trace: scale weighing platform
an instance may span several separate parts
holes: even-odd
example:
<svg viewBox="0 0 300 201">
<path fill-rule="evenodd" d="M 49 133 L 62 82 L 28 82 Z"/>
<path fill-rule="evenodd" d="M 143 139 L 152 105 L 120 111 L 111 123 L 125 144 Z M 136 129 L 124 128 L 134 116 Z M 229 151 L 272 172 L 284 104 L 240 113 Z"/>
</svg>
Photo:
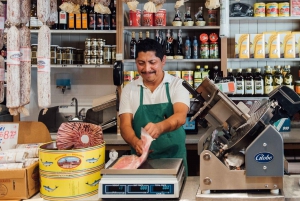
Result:
<svg viewBox="0 0 300 201">
<path fill-rule="evenodd" d="M 99 198 L 178 198 L 181 192 L 185 178 L 185 172 L 183 164 L 182 159 L 168 158 L 162 159 L 149 159 L 144 162 L 138 169 L 102 169 L 101 171 L 102 177 L 99 183 L 99 193 L 98 191 Z"/>
</svg>

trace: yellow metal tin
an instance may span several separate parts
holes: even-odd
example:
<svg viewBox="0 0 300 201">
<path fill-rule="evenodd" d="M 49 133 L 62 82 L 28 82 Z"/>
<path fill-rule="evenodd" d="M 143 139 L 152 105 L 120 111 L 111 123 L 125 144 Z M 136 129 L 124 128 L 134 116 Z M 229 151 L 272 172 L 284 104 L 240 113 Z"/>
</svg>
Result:
<svg viewBox="0 0 300 201">
<path fill-rule="evenodd" d="M 265 17 L 265 3 L 259 2 L 261 3 L 254 3 L 254 17 Z"/>
<path fill-rule="evenodd" d="M 39 166 L 41 174 L 56 174 L 67 173 L 72 172 L 72 174 L 82 174 L 82 171 L 92 171 L 99 168 L 105 164 L 105 143 L 97 146 L 87 148 L 70 150 L 54 150 L 44 149 L 40 147 L 39 152 Z"/>
<path fill-rule="evenodd" d="M 135 77 L 135 71 L 124 71 L 124 79 L 123 86 L 124 86 L 129 83 L 133 81 Z"/>
<path fill-rule="evenodd" d="M 168 73 L 169 74 L 179 78 L 181 78 L 181 71 L 167 71 Z"/>
<path fill-rule="evenodd" d="M 55 176 L 46 176 L 40 173 L 40 179 L 41 183 L 40 192 L 41 197 L 47 200 L 73 200 L 91 196 L 97 194 L 98 190 L 98 185 L 101 178 L 100 172 L 99 171 L 88 172 L 78 175 L 74 176 L 72 173 L 59 175 Z"/>
<path fill-rule="evenodd" d="M 290 12 L 289 3 L 287 2 L 283 2 L 278 4 L 279 10 L 279 17 L 288 17 L 290 16 Z"/>
<path fill-rule="evenodd" d="M 267 17 L 278 17 L 278 3 L 267 3 L 266 5 Z"/>
</svg>

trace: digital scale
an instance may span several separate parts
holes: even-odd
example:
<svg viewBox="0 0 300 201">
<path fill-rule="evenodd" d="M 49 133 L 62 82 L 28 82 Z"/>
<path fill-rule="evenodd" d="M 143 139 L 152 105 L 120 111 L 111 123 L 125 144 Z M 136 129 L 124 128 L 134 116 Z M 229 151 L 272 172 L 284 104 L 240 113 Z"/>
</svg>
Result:
<svg viewBox="0 0 300 201">
<path fill-rule="evenodd" d="M 165 159 L 150 159 L 146 161 L 137 169 L 105 169 L 101 170 L 102 177 L 99 183 L 99 193 L 98 191 L 99 198 L 178 198 L 181 192 L 185 178 L 185 170 L 183 164 L 182 159 L 167 158 Z"/>
</svg>

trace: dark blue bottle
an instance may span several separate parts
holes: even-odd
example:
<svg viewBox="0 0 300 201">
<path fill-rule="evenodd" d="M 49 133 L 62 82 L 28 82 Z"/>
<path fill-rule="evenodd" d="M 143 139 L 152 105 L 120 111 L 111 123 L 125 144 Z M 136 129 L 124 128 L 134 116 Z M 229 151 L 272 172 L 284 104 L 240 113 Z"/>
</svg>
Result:
<svg viewBox="0 0 300 201">
<path fill-rule="evenodd" d="M 191 42 L 189 38 L 189 36 L 186 37 L 185 46 L 185 59 L 191 59 Z"/>
<path fill-rule="evenodd" d="M 193 45 L 192 51 L 193 49 L 193 53 L 192 56 L 193 54 L 192 58 L 194 59 L 198 59 L 198 42 L 196 36 L 194 36 L 193 42 L 192 47 Z"/>
</svg>

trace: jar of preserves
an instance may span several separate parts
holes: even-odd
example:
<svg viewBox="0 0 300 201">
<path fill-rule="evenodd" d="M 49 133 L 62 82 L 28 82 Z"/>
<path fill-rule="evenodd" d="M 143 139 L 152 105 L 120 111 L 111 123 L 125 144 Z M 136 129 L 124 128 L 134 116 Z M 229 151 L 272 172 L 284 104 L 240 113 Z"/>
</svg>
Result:
<svg viewBox="0 0 300 201">
<path fill-rule="evenodd" d="M 51 54 L 51 59 L 50 60 L 51 64 L 56 64 L 57 62 L 56 63 L 57 55 L 57 51 L 58 45 L 52 45 L 50 46 Z"/>
<path fill-rule="evenodd" d="M 202 42 L 201 44 L 200 51 L 201 59 L 208 59 L 209 57 L 209 43 L 207 42 Z"/>
<path fill-rule="evenodd" d="M 104 64 L 111 64 L 112 59 L 111 56 L 111 45 L 104 45 L 104 50 L 103 54 Z"/>
<path fill-rule="evenodd" d="M 56 60 L 56 64 L 63 64 L 63 50 L 65 50 L 61 47 L 57 47 Z"/>
<path fill-rule="evenodd" d="M 32 44 L 31 47 L 31 64 L 37 64 L 37 51 L 38 45 L 36 44 Z"/>
<path fill-rule="evenodd" d="M 116 60 L 116 45 L 112 45 L 111 51 L 111 55 L 112 61 L 111 63 L 114 64 Z"/>
<path fill-rule="evenodd" d="M 91 49 L 91 39 L 90 38 L 86 38 L 85 43 L 85 49 Z"/>
<path fill-rule="evenodd" d="M 73 64 L 74 50 L 74 48 L 70 47 L 66 47 L 63 54 L 63 63 L 66 64 Z"/>
<path fill-rule="evenodd" d="M 213 59 L 217 59 L 219 58 L 218 43 L 216 42 L 212 42 L 210 43 L 209 58 Z"/>
<path fill-rule="evenodd" d="M 295 91 L 299 96 L 300 94 L 300 80 L 296 80 L 298 81 L 295 81 Z"/>
</svg>

